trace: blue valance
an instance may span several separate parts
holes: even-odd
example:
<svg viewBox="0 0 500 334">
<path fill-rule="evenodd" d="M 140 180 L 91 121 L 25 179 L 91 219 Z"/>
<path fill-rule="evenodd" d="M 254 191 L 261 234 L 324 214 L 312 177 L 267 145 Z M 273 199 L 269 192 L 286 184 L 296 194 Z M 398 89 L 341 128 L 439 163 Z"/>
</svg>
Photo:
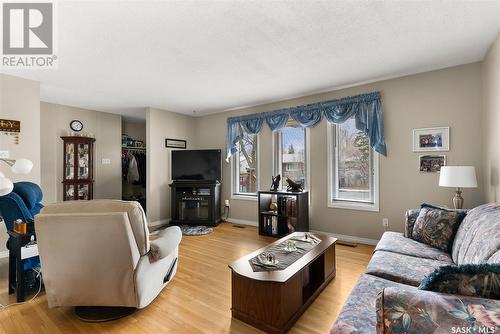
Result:
<svg viewBox="0 0 500 334">
<path fill-rule="evenodd" d="M 299 124 L 304 127 L 313 127 L 319 123 L 323 116 L 331 123 L 342 123 L 351 117 L 355 118 L 356 128 L 366 134 L 370 140 L 370 144 L 375 151 L 385 156 L 387 155 L 384 134 L 382 111 L 379 91 L 365 94 L 301 106 L 235 117 L 231 117 L 227 119 L 227 138 L 226 159 L 228 160 L 237 150 L 238 141 L 242 138 L 245 132 L 255 134 L 261 131 L 264 120 L 273 132 L 282 128 L 286 125 L 289 118 L 294 119 Z"/>
</svg>

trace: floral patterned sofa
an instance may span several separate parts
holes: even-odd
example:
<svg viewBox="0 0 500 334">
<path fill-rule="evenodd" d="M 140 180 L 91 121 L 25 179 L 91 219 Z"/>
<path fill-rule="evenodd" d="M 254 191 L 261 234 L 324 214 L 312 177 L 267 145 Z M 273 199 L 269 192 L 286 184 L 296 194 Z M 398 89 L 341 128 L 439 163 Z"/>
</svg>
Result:
<svg viewBox="0 0 500 334">
<path fill-rule="evenodd" d="M 446 252 L 411 239 L 411 234 L 420 209 L 409 210 L 406 215 L 405 233 L 385 232 L 377 246 L 366 272 L 359 279 L 339 315 L 331 330 L 331 334 L 374 333 L 467 333 L 500 333 L 500 275 L 496 273 L 482 276 L 474 275 L 459 279 L 446 281 L 435 292 L 419 289 L 419 285 L 438 268 L 451 267 L 462 267 L 466 264 L 478 264 L 474 268 L 484 266 L 500 268 L 500 204 L 492 203 L 477 207 L 468 212 L 459 226 L 454 238 L 450 253 Z M 477 297 L 479 290 L 483 291 L 485 283 L 493 294 L 494 298 Z"/>
</svg>

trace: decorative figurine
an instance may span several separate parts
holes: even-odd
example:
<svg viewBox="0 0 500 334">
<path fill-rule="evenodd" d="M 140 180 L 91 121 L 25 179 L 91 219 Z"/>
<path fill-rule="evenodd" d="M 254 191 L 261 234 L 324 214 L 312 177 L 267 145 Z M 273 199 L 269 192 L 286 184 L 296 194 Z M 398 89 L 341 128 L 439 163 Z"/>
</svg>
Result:
<svg viewBox="0 0 500 334">
<path fill-rule="evenodd" d="M 270 190 L 273 191 L 278 191 L 279 185 L 280 185 L 281 177 L 279 173 L 276 177 L 273 177 L 272 175 L 272 185 Z"/>
<path fill-rule="evenodd" d="M 269 209 L 274 212 L 277 212 L 278 207 L 277 203 L 273 202 L 271 202 L 270 205 Z"/>
<path fill-rule="evenodd" d="M 287 187 L 287 191 L 292 192 L 302 192 L 303 190 L 303 185 L 299 183 L 297 183 L 293 181 L 289 178 L 287 178 L 286 181 L 288 185 Z"/>
</svg>

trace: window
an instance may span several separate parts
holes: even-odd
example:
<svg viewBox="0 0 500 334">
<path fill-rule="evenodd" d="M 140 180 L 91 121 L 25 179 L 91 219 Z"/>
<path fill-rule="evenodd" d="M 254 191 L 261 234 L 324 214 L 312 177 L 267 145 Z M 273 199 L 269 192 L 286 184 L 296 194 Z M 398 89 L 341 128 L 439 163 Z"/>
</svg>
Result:
<svg viewBox="0 0 500 334">
<path fill-rule="evenodd" d="M 237 147 L 238 149 L 237 153 L 233 155 L 233 194 L 238 195 L 256 195 L 258 188 L 258 136 L 255 134 L 251 134 L 245 133 L 244 137 L 239 142 Z"/>
<path fill-rule="evenodd" d="M 346 122 L 339 124 L 329 125 L 329 165 L 330 163 L 329 172 L 330 184 L 329 199 L 331 207 L 378 211 L 378 156 L 372 149 L 369 144 L 369 138 L 362 132 L 356 129 L 354 118 L 350 118 Z"/>
<path fill-rule="evenodd" d="M 289 120 L 286 126 L 275 133 L 275 153 L 274 162 L 275 170 L 274 174 L 280 174 L 282 179 L 282 187 L 285 188 L 287 184 L 285 180 L 288 178 L 301 184 L 305 187 L 307 187 L 306 140 L 306 129 L 301 127 L 295 120 Z"/>
</svg>

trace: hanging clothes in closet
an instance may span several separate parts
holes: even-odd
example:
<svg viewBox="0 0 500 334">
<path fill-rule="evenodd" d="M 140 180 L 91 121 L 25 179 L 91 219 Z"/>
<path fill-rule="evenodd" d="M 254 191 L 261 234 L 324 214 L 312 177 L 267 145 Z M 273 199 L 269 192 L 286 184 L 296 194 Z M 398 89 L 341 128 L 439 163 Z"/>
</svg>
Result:
<svg viewBox="0 0 500 334">
<path fill-rule="evenodd" d="M 142 152 L 125 151 L 125 149 L 122 153 L 122 178 L 130 184 L 146 186 L 146 154 Z"/>
</svg>

